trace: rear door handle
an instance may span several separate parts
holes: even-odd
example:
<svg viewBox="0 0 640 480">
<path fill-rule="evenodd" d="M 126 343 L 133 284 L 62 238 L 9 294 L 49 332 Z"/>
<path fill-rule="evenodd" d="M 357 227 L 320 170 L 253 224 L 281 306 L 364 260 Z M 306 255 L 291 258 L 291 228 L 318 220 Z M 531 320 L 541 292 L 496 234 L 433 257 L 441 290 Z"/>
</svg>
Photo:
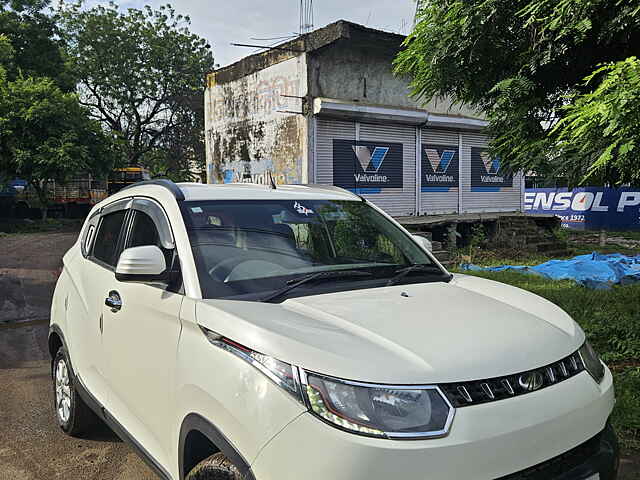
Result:
<svg viewBox="0 0 640 480">
<path fill-rule="evenodd" d="M 105 305 L 111 308 L 111 312 L 115 313 L 121 310 L 123 303 L 121 297 L 117 291 L 111 291 L 108 296 L 105 300 Z"/>
</svg>

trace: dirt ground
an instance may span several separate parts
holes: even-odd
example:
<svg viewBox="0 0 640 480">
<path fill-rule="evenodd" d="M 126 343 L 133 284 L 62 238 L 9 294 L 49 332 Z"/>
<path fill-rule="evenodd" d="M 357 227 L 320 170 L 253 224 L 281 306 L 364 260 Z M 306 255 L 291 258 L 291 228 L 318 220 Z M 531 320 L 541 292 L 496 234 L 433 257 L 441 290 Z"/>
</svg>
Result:
<svg viewBox="0 0 640 480">
<path fill-rule="evenodd" d="M 75 240 L 77 233 L 56 233 L 11 235 L 0 238 L 0 480 L 50 480 L 54 479 L 77 480 L 152 480 L 157 478 L 136 454 L 105 426 L 88 438 L 78 439 L 68 437 L 58 428 L 54 417 L 47 338 L 50 299 L 62 256 Z M 622 459 L 620 480 L 640 480 L 640 454 L 627 455 Z"/>
<path fill-rule="evenodd" d="M 54 479 L 77 480 L 153 480 L 158 478 L 130 448 L 116 437 L 106 426 L 85 439 L 70 438 L 62 433 L 55 422 L 47 343 L 49 306 L 54 284 L 63 253 L 74 243 L 77 233 L 48 233 L 40 234 L 12 235 L 0 238 L 0 386 L 0 480 L 50 480 Z"/>
</svg>

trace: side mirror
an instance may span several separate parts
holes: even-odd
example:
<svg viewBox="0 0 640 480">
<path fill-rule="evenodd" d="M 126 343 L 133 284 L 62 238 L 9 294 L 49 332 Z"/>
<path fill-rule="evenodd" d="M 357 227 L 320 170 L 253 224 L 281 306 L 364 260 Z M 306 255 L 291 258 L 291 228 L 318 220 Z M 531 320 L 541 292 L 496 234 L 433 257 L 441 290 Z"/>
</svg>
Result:
<svg viewBox="0 0 640 480">
<path fill-rule="evenodd" d="M 125 249 L 121 254 L 116 269 L 115 276 L 118 281 L 129 282 L 142 282 L 167 281 L 166 263 L 164 253 L 156 246 L 141 246 Z"/>
<path fill-rule="evenodd" d="M 432 244 L 430 240 L 420 235 L 414 235 L 416 234 L 412 235 L 413 238 L 421 247 L 430 252 L 432 251 Z"/>
</svg>

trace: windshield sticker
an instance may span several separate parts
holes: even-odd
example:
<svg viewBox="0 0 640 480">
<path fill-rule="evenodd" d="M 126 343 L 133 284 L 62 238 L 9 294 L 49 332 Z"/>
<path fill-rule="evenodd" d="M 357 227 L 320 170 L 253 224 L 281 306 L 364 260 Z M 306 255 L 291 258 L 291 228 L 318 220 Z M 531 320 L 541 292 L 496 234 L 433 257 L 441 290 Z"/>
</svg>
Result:
<svg viewBox="0 0 640 480">
<path fill-rule="evenodd" d="M 192 207 L 191 209 L 193 213 L 203 213 L 203 211 L 201 207 Z"/>
<path fill-rule="evenodd" d="M 312 215 L 315 213 L 313 210 L 306 207 L 297 202 L 294 203 L 294 208 L 299 214 L 307 216 Z"/>
</svg>

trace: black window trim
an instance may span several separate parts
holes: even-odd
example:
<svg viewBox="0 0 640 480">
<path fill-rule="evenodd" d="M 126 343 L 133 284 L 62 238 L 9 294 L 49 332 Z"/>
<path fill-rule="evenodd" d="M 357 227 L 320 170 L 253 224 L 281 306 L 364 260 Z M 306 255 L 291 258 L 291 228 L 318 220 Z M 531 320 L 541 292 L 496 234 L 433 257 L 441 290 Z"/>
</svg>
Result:
<svg viewBox="0 0 640 480">
<path fill-rule="evenodd" d="M 127 197 L 115 201 L 99 209 L 89 219 L 86 230 L 82 232 L 82 239 L 81 250 L 84 257 L 88 260 L 105 269 L 115 273 L 117 265 L 113 266 L 97 258 L 93 254 L 96 239 L 104 217 L 109 214 L 124 210 L 125 216 L 117 240 L 115 253 L 117 260 L 128 243 L 133 226 L 134 214 L 137 211 L 148 214 L 151 218 L 160 234 L 157 222 L 165 222 L 169 232 L 165 232 L 166 240 L 170 237 L 171 247 L 167 249 L 174 251 L 173 265 L 168 265 L 167 268 L 174 268 L 175 263 L 180 264 L 173 228 L 164 207 L 156 199 L 142 195 L 138 195 L 134 197 Z M 90 225 L 95 225 L 95 230 L 89 250 L 85 252 L 84 243 Z M 184 295 L 184 276 L 180 268 L 180 287 L 172 292 Z M 152 210 L 140 206 L 145 204 L 140 202 L 136 205 L 136 200 L 142 200 L 153 205 Z"/>
<path fill-rule="evenodd" d="M 119 232 L 114 253 L 116 258 L 118 260 L 123 249 L 124 234 L 130 229 L 131 209 L 127 207 L 132 200 L 130 197 L 113 203 L 102 209 L 99 213 L 100 217 L 96 227 L 96 232 L 94 235 L 94 239 L 92 242 L 91 249 L 86 258 L 99 266 L 113 272 L 115 272 L 117 264 L 113 266 L 94 256 L 95 240 L 100 232 L 104 218 L 107 215 L 121 211 L 125 212 L 124 220 Z"/>
</svg>

